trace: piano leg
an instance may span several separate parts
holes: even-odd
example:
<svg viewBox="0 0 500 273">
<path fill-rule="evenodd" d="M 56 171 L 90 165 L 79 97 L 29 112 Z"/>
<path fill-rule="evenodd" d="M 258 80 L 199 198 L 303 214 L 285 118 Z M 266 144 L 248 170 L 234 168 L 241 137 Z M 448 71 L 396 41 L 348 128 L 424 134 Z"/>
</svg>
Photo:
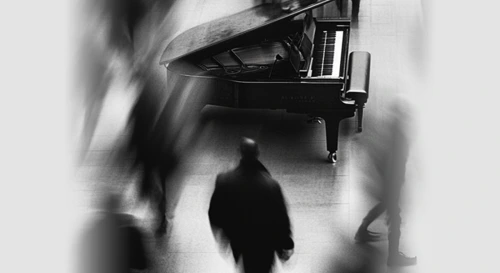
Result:
<svg viewBox="0 0 500 273">
<path fill-rule="evenodd" d="M 337 159 L 338 140 L 339 128 L 339 124 L 341 120 L 345 118 L 351 117 L 355 114 L 349 110 L 349 112 L 339 111 L 321 115 L 325 121 L 326 126 L 327 148 L 329 154 L 327 160 L 331 163 L 335 163 Z"/>
<path fill-rule="evenodd" d="M 359 104 L 361 105 L 357 105 L 357 116 L 358 126 L 357 130 L 359 132 L 357 133 L 362 132 L 362 124 L 363 116 L 364 104 Z"/>
</svg>

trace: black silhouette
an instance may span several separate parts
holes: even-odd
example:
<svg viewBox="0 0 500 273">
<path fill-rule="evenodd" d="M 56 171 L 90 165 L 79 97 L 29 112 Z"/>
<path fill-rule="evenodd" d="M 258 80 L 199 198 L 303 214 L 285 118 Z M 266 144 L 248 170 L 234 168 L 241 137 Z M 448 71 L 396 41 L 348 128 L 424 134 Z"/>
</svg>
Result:
<svg viewBox="0 0 500 273">
<path fill-rule="evenodd" d="M 291 237 L 290 223 L 287 211 L 286 203 L 279 184 L 273 179 L 268 171 L 258 159 L 258 146 L 252 139 L 244 138 L 241 143 L 240 149 L 242 157 L 239 165 L 233 170 L 217 176 L 215 189 L 210 204 L 209 217 L 214 232 L 221 231 L 222 237 L 227 239 L 231 247 L 236 262 L 242 257 L 245 272 L 267 273 L 271 271 L 274 261 L 275 251 L 282 260 L 287 260 L 292 254 L 294 243 Z"/>
</svg>

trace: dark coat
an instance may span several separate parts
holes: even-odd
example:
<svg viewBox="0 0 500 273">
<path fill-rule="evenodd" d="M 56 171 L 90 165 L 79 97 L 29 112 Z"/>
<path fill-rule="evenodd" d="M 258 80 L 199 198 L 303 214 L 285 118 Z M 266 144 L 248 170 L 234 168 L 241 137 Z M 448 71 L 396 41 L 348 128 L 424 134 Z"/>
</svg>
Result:
<svg viewBox="0 0 500 273">
<path fill-rule="evenodd" d="M 148 264 L 144 238 L 142 233 L 135 223 L 133 216 L 125 214 L 105 212 L 97 218 L 85 235 L 82 246 L 83 256 L 81 262 L 81 272 L 108 273 L 126 273 L 131 272 L 131 269 L 139 270 L 143 270 L 147 268 Z"/>
<path fill-rule="evenodd" d="M 240 255 L 251 254 L 257 252 L 276 252 L 280 253 L 284 250 L 293 249 L 294 243 L 291 237 L 290 221 L 288 216 L 286 203 L 279 184 L 271 176 L 267 169 L 257 160 L 242 160 L 236 169 L 217 176 L 215 189 L 210 203 L 209 216 L 212 227 L 221 230 L 230 243 L 236 260 Z"/>
</svg>

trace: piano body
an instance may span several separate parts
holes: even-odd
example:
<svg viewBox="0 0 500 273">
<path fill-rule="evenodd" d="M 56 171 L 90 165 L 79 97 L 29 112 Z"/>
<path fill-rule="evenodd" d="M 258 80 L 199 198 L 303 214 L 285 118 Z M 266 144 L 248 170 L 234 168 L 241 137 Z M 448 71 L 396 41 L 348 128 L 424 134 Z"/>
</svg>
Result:
<svg viewBox="0 0 500 273">
<path fill-rule="evenodd" d="M 175 101 L 189 104 L 190 111 L 200 111 L 207 104 L 238 108 L 257 109 L 285 109 L 289 112 L 306 114 L 324 119 L 326 126 L 328 158 L 329 162 L 335 162 L 337 157 L 339 122 L 343 119 L 354 116 L 357 111 L 358 131 L 362 129 L 363 108 L 368 98 L 370 54 L 362 51 L 348 53 L 350 24 L 350 20 L 320 19 L 313 18 L 311 10 L 333 0 L 314 0 L 293 10 L 282 10 L 280 5 L 263 4 L 228 17 L 222 18 L 190 29 L 176 37 L 163 53 L 160 63 L 166 66 L 168 88 L 172 88 L 171 105 L 176 105 Z M 195 86 L 196 90 L 185 91 Z M 185 95 L 194 97 L 185 99 Z M 187 95 L 182 92 L 192 93 Z"/>
</svg>

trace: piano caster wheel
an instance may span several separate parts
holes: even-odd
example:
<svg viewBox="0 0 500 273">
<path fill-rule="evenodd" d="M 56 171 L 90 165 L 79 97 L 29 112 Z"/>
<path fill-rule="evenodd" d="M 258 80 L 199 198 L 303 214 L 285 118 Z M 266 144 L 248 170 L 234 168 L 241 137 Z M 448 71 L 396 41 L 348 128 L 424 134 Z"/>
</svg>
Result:
<svg viewBox="0 0 500 273">
<path fill-rule="evenodd" d="M 359 133 L 363 132 L 362 131 L 362 128 L 358 128 L 357 131 Z"/>
<path fill-rule="evenodd" d="M 318 117 L 313 117 L 309 119 L 308 119 L 307 123 L 310 124 L 322 124 L 322 118 Z"/>
<path fill-rule="evenodd" d="M 329 163 L 336 163 L 337 159 L 336 153 L 334 153 L 330 152 L 328 155 L 328 159 L 327 159 Z"/>
</svg>

